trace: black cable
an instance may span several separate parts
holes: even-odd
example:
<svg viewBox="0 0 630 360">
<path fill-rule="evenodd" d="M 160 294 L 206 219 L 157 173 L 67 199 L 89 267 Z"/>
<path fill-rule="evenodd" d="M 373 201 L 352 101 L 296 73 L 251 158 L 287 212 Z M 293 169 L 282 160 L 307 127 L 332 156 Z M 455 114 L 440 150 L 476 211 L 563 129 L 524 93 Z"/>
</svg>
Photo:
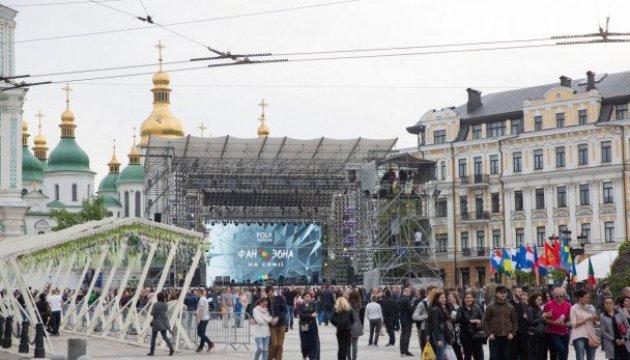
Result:
<svg viewBox="0 0 630 360">
<path fill-rule="evenodd" d="M 224 20 L 238 18 L 271 14 L 277 13 L 294 11 L 312 8 L 337 5 L 359 1 L 362 0 L 344 0 L 335 2 L 302 6 L 289 8 L 284 8 L 272 10 L 254 12 L 203 19 L 194 20 L 164 24 L 162 26 L 175 26 L 191 24 Z M 15 43 L 23 43 L 44 41 L 78 37 L 99 35 L 122 32 L 149 29 L 154 28 L 151 26 L 145 26 L 141 27 L 137 27 L 112 30 L 108 30 L 93 32 L 74 34 L 28 39 L 20 40 L 16 40 Z M 92 2 L 91 0 L 86 2 Z"/>
</svg>

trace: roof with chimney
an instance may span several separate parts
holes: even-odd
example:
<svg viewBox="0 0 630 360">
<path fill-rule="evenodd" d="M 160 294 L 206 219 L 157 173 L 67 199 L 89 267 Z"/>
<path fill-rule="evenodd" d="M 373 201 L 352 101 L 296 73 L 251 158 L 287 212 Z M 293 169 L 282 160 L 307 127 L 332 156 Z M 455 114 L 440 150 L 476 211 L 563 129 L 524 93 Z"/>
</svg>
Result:
<svg viewBox="0 0 630 360">
<path fill-rule="evenodd" d="M 468 104 L 463 104 L 455 109 L 460 115 L 462 120 L 485 118 L 507 114 L 521 112 L 524 100 L 532 100 L 541 99 L 546 92 L 552 88 L 560 86 L 560 82 L 550 84 L 542 85 L 488 94 L 481 97 L 481 106 L 468 113 Z M 630 71 L 620 73 L 595 75 L 595 86 L 600 92 L 604 104 L 609 100 L 612 102 L 630 98 Z M 571 88 L 576 92 L 585 92 L 587 87 L 587 78 L 571 80 Z"/>
</svg>

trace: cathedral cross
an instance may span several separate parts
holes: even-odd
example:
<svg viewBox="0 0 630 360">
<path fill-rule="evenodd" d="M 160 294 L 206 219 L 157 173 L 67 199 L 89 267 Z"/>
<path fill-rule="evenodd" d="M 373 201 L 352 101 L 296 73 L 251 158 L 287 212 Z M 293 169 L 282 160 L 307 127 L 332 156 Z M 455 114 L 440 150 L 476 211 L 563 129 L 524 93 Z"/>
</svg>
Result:
<svg viewBox="0 0 630 360">
<path fill-rule="evenodd" d="M 204 132 L 207 128 L 202 122 L 198 128 L 201 132 L 201 136 L 203 139 L 204 133 Z"/>
<path fill-rule="evenodd" d="M 38 118 L 38 127 L 41 134 L 41 122 L 43 117 L 45 117 L 45 116 L 41 111 L 41 109 L 37 111 L 39 112 L 34 116 Z"/>
<path fill-rule="evenodd" d="M 68 107 L 69 107 L 70 97 L 70 92 L 74 90 L 71 88 L 70 87 L 68 83 L 66 83 L 66 86 L 61 89 L 65 92 L 66 92 L 66 102 Z"/>
<path fill-rule="evenodd" d="M 159 63 L 159 70 L 162 71 L 162 62 L 163 60 L 162 55 L 162 51 L 165 47 L 161 42 L 161 40 L 159 40 L 157 45 L 154 46 L 158 49 L 158 51 L 159 59 L 158 57 Z"/>
<path fill-rule="evenodd" d="M 265 107 L 269 106 L 268 105 L 268 102 L 267 104 L 263 98 L 261 102 L 261 103 L 257 104 L 261 107 L 262 111 L 263 116 L 264 115 Z"/>
</svg>

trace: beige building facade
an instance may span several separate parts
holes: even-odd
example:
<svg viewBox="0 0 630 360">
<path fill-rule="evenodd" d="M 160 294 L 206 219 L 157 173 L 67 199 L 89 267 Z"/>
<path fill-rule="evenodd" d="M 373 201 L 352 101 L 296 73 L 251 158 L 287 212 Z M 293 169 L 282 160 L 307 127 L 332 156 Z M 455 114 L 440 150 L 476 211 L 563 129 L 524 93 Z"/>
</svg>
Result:
<svg viewBox="0 0 630 360">
<path fill-rule="evenodd" d="M 628 185 L 630 158 L 630 117 L 627 112 L 630 101 L 630 72 L 598 75 L 588 71 L 584 79 L 574 80 L 562 76 L 558 83 L 513 90 L 485 95 L 474 89 L 468 89 L 468 102 L 462 106 L 428 111 L 414 127 L 420 128 L 418 149 L 422 157 L 436 162 L 436 179 L 426 184 L 426 189 L 433 197 L 431 209 L 431 223 L 438 261 L 446 283 L 454 283 L 456 271 L 458 285 L 470 285 L 476 282 L 483 283 L 490 274 L 489 253 L 492 249 L 517 247 L 521 244 L 537 245 L 541 253 L 545 239 L 569 229 L 572 233 L 572 246 L 579 247 L 576 237 L 581 234 L 587 237 L 586 254 L 615 249 L 627 238 L 630 200 Z"/>
</svg>

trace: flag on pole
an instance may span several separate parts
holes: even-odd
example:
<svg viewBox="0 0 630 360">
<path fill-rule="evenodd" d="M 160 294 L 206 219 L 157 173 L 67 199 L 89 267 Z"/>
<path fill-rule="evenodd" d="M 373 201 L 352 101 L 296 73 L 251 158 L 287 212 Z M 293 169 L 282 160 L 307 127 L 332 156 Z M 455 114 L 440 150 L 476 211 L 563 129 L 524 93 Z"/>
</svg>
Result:
<svg viewBox="0 0 630 360">
<path fill-rule="evenodd" d="M 533 270 L 535 275 L 536 283 L 537 284 L 539 284 L 540 274 L 540 262 L 537 251 L 537 246 L 533 246 L 533 255 L 534 261 Z M 528 245 L 528 251 L 532 249 Z"/>
<path fill-rule="evenodd" d="M 525 249 L 525 264 L 524 271 L 528 271 L 529 272 L 533 271 L 535 266 L 536 260 L 534 256 L 534 253 L 532 249 L 528 244 Z"/>
<path fill-rule="evenodd" d="M 537 256 L 539 263 L 538 271 L 540 276 L 544 276 L 548 275 L 547 262 L 547 260 L 545 254 L 545 250 L 543 246 L 542 251 L 542 253 L 539 257 L 537 254 Z"/>
<path fill-rule="evenodd" d="M 577 282 L 577 275 L 576 266 L 574 262 L 571 262 L 571 282 L 572 284 L 576 284 Z"/>
<path fill-rule="evenodd" d="M 588 262 L 589 260 L 588 267 L 588 282 L 593 288 L 596 284 L 596 280 L 595 278 L 594 271 L 590 256 L 589 257 Z"/>
<path fill-rule="evenodd" d="M 556 253 L 553 244 L 549 243 L 550 242 L 545 242 L 545 252 L 546 266 L 548 266 L 555 267 L 559 265 L 559 259 L 560 258 L 556 257 Z"/>
<path fill-rule="evenodd" d="M 504 273 L 511 273 L 513 270 L 512 260 L 511 256 L 505 248 L 502 248 L 502 266 Z"/>
<path fill-rule="evenodd" d="M 499 273 L 503 273 L 502 260 L 502 255 L 501 251 L 498 249 L 490 252 L 490 256 L 491 270 L 492 274 Z"/>
<path fill-rule="evenodd" d="M 569 273 L 572 269 L 572 263 L 573 263 L 571 254 L 570 253 L 570 249 L 567 238 L 562 240 L 562 245 L 560 253 L 561 254 L 560 259 L 561 257 L 561 267 L 565 269 Z"/>
</svg>

